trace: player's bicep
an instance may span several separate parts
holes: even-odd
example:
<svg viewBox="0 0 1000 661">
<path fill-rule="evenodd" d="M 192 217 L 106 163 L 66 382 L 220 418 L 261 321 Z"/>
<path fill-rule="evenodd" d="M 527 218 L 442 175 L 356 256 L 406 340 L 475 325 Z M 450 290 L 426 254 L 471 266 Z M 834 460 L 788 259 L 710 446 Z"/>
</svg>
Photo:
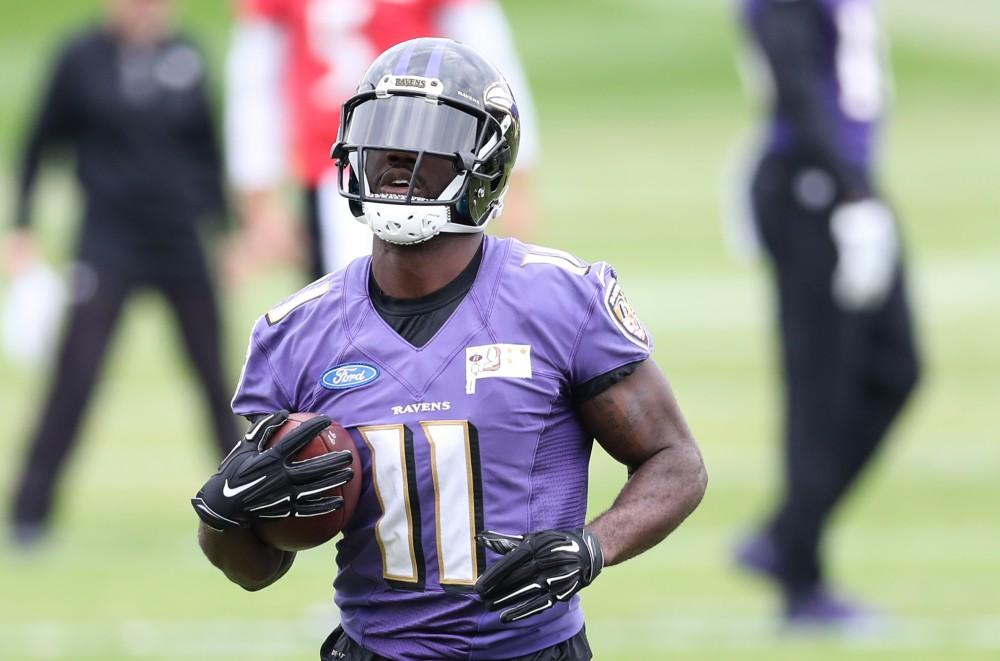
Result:
<svg viewBox="0 0 1000 661">
<path fill-rule="evenodd" d="M 599 394 L 578 404 L 579 413 L 587 430 L 612 457 L 628 467 L 630 473 L 651 457 L 661 451 L 693 442 L 691 434 L 668 383 L 653 360 L 649 359 L 639 364 L 634 372 Z"/>
</svg>

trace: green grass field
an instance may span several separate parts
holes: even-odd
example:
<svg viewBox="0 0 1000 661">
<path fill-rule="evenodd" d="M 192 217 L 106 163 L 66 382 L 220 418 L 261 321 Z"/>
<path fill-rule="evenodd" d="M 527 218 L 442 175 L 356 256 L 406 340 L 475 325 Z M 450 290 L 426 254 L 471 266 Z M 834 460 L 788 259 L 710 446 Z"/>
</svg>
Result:
<svg viewBox="0 0 1000 661">
<path fill-rule="evenodd" d="M 657 339 L 657 360 L 668 374 L 706 456 L 711 486 L 702 507 L 674 536 L 637 560 L 609 570 L 583 597 L 596 659 L 1000 659 L 1000 348 L 1000 6 L 993 0 L 889 0 L 887 7 L 896 73 L 896 106 L 887 145 L 887 182 L 905 220 L 927 376 L 876 467 L 840 513 L 828 547 L 833 574 L 845 589 L 878 605 L 894 618 L 881 634 L 849 639 L 779 636 L 773 618 L 777 603 L 764 586 L 731 570 L 728 549 L 774 499 L 778 461 L 775 439 L 777 397 L 769 294 L 763 268 L 728 258 L 719 227 L 719 181 L 728 150 L 752 124 L 734 69 L 737 41 L 730 4 L 714 0 L 582 0 L 562 2 L 506 1 L 536 94 L 544 130 L 542 242 L 618 265 L 633 302 Z M 164 305 L 150 297 L 130 308 L 63 488 L 53 545 L 27 558 L 0 547 L 0 659 L 311 659 L 337 617 L 332 604 L 333 546 L 302 554 L 291 573 L 268 590 L 250 595 L 230 584 L 202 558 L 194 540 L 195 520 L 187 500 L 211 469 L 207 423 Z M 47 0 L 5 4 L 0 12 L 0 150 L 4 155 L 0 208 L 10 209 L 10 165 L 51 46 L 97 1 Z M 0 362 L 0 405 L 6 429 L 0 441 L 0 495 L 8 495 L 47 377 Z M 295 275 L 279 272 L 226 296 L 230 369 L 236 375 L 250 323 L 296 285 Z M 72 185 L 64 172 L 45 176 L 38 205 L 40 228 L 52 258 L 63 258 L 74 218 Z M 226 38 L 227 3 L 187 1 L 185 15 L 218 64 Z M 625 472 L 595 452 L 590 512 L 608 506 Z"/>
</svg>

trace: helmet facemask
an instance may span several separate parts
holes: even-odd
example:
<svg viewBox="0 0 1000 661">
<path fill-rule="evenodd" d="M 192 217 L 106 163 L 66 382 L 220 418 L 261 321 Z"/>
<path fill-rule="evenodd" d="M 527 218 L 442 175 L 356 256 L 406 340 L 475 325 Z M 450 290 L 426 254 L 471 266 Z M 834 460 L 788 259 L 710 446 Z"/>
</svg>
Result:
<svg viewBox="0 0 1000 661">
<path fill-rule="evenodd" d="M 509 114 L 486 111 L 472 104 L 442 95 L 445 86 L 437 79 L 385 75 L 373 91 L 359 93 L 344 104 L 339 138 L 331 154 L 337 161 L 341 194 L 349 199 L 356 219 L 369 225 L 378 237 L 391 243 L 406 244 L 423 242 L 442 232 L 471 233 L 483 231 L 489 220 L 499 215 L 514 154 L 504 136 L 513 120 Z"/>
</svg>

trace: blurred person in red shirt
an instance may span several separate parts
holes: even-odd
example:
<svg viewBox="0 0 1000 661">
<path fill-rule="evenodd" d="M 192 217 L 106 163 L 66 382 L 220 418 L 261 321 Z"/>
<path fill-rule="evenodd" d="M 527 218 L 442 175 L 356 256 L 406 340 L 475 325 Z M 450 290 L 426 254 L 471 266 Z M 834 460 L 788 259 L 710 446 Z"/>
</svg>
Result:
<svg viewBox="0 0 1000 661">
<path fill-rule="evenodd" d="M 297 258 L 302 244 L 296 240 L 280 190 L 290 170 L 305 192 L 304 208 L 309 233 L 307 261 L 312 280 L 344 266 L 350 259 L 371 252 L 372 233 L 351 215 L 347 201 L 339 195 L 330 150 L 336 140 L 342 103 L 354 93 L 357 82 L 377 55 L 396 43 L 422 36 L 446 36 L 474 46 L 505 73 L 521 110 L 522 138 L 517 167 L 505 204 L 504 232 L 529 240 L 534 230 L 535 212 L 532 173 L 538 159 L 538 127 L 529 87 L 504 13 L 496 0 L 241 0 L 227 65 L 226 150 L 229 174 L 245 230 L 230 256 L 230 275 L 239 281 L 252 265 Z"/>
</svg>

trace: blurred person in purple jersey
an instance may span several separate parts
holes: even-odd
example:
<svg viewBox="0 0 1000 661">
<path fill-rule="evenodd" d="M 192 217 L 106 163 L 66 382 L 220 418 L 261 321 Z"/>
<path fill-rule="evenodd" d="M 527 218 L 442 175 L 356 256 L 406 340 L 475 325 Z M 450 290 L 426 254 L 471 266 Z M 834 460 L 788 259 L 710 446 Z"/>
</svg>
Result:
<svg viewBox="0 0 1000 661">
<path fill-rule="evenodd" d="M 310 281 L 344 267 L 352 258 L 371 253 L 372 234 L 352 217 L 346 200 L 337 194 L 336 172 L 326 152 L 335 139 L 342 105 L 353 93 L 358 80 L 378 54 L 394 44 L 417 37 L 442 36 L 473 45 L 505 73 L 519 100 L 523 130 L 521 153 L 514 175 L 516 184 L 507 202 L 504 224 L 506 233 L 527 240 L 535 231 L 534 171 L 538 161 L 539 143 L 537 122 L 528 84 L 503 10 L 498 0 L 240 0 L 227 66 L 226 145 L 228 170 L 245 230 L 232 251 L 229 274 L 238 281 L 266 262 L 286 259 L 304 247 Z M 289 172 L 302 189 L 308 241 L 295 241 L 280 192 Z"/>
<path fill-rule="evenodd" d="M 752 209 L 760 239 L 770 259 L 776 285 L 785 393 L 784 444 L 784 486 L 779 504 L 759 530 L 736 550 L 739 565 L 774 582 L 783 595 L 785 620 L 791 625 L 848 626 L 869 620 L 870 611 L 831 590 L 821 549 L 831 516 L 873 456 L 916 385 L 919 367 L 904 274 L 899 226 L 878 185 L 875 169 L 877 139 L 887 95 L 884 56 L 875 0 L 744 0 L 745 24 L 763 59 L 773 85 L 764 149 L 751 182 Z"/>
<path fill-rule="evenodd" d="M 49 527 L 59 478 L 78 435 L 82 418 L 94 392 L 107 349 L 126 301 L 145 288 L 163 294 L 174 313 L 189 357 L 202 386 L 216 439 L 236 432 L 236 421 L 229 409 L 222 359 L 219 315 L 214 286 L 200 241 L 200 228 L 224 215 L 221 161 L 205 87 L 204 62 L 197 48 L 174 28 L 172 0 L 110 0 L 105 21 L 72 37 L 60 50 L 26 140 L 22 160 L 15 223 L 8 250 L 8 266 L 14 273 L 30 269 L 39 256 L 30 227 L 31 200 L 43 158 L 54 148 L 70 148 L 75 159 L 77 177 L 83 194 L 84 209 L 75 252 L 75 265 L 66 329 L 55 361 L 52 382 L 27 449 L 27 456 L 16 489 L 11 516 L 14 541 L 25 546 L 39 540 Z M 220 456 L 229 448 L 219 445 Z"/>
<path fill-rule="evenodd" d="M 329 455 L 314 466 L 290 463 L 298 437 L 263 452 L 259 450 L 290 411 L 313 411 L 337 419 L 355 439 L 363 469 L 360 502 L 338 545 L 335 591 L 342 621 L 320 651 L 322 659 L 591 659 L 578 592 L 596 579 L 604 566 L 616 565 L 656 545 L 691 513 L 704 495 L 706 476 L 701 455 L 665 379 L 651 358 L 652 340 L 625 297 L 614 269 L 605 262 L 589 264 L 561 251 L 483 235 L 487 224 L 500 213 L 518 150 L 520 126 L 517 104 L 502 74 L 471 48 L 450 40 L 424 38 L 401 43 L 378 57 L 346 105 L 334 151 L 342 194 L 375 234 L 374 251 L 304 289 L 263 315 L 254 328 L 233 409 L 255 422 L 247 436 L 194 498 L 202 550 L 231 580 L 252 591 L 280 579 L 296 556 L 264 545 L 249 527 L 255 518 L 313 514 L 335 510 L 341 503 L 322 491 L 349 478 L 349 458 Z M 627 468 L 629 478 L 611 508 L 585 525 L 588 471 L 593 439 Z"/>
</svg>

